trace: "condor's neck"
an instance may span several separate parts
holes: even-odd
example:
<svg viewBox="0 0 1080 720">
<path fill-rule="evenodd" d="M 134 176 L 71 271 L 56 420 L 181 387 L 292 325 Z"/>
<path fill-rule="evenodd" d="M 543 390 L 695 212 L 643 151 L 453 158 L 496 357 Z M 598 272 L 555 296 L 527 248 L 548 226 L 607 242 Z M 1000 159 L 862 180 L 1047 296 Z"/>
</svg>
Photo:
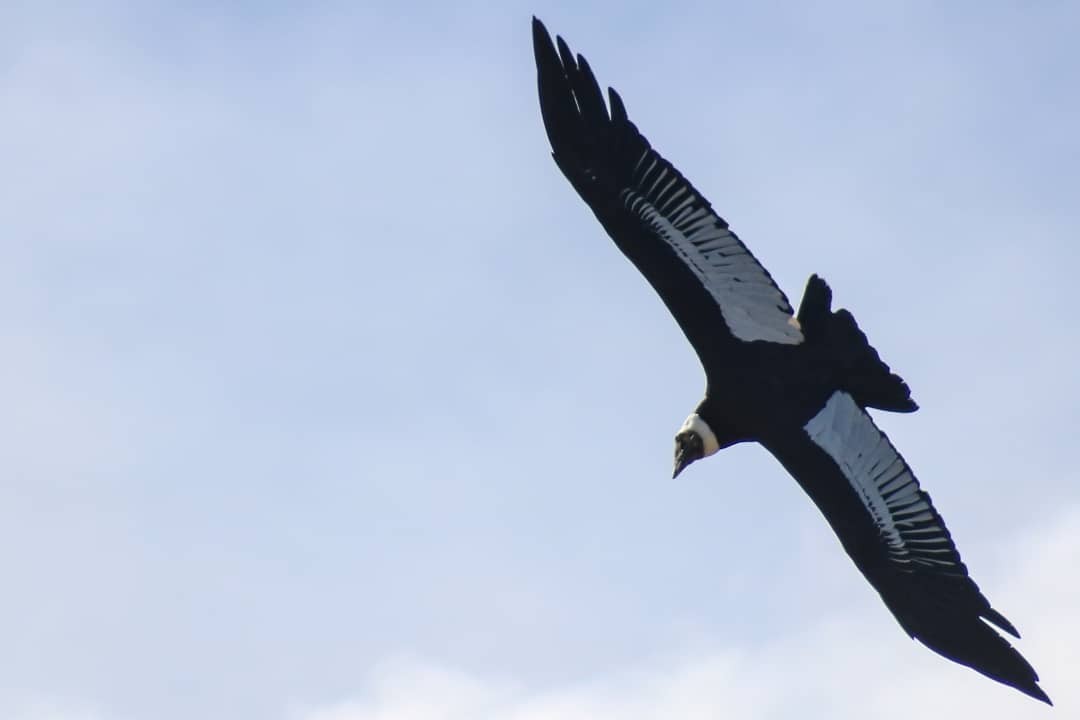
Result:
<svg viewBox="0 0 1080 720">
<path fill-rule="evenodd" d="M 708 426 L 714 435 L 719 450 L 741 442 L 751 441 L 755 439 L 754 428 L 756 424 L 755 419 L 744 414 L 741 418 L 750 422 L 740 422 L 740 413 L 738 404 L 726 404 L 722 398 L 709 394 L 697 407 L 695 412 Z"/>
</svg>

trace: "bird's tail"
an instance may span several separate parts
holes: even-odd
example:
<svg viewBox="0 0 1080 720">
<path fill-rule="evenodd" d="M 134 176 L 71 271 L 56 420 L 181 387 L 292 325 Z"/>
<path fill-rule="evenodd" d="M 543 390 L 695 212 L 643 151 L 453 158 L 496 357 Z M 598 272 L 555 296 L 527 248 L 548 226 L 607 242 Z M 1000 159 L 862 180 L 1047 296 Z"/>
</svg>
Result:
<svg viewBox="0 0 1080 720">
<path fill-rule="evenodd" d="M 843 309 L 833 312 L 831 308 L 832 293 L 825 281 L 815 274 L 809 279 L 798 313 L 798 318 L 808 342 L 823 343 L 834 356 L 842 387 L 862 406 L 897 412 L 913 412 L 919 408 L 913 400 L 908 385 L 884 363 L 857 324 L 851 313 Z"/>
</svg>

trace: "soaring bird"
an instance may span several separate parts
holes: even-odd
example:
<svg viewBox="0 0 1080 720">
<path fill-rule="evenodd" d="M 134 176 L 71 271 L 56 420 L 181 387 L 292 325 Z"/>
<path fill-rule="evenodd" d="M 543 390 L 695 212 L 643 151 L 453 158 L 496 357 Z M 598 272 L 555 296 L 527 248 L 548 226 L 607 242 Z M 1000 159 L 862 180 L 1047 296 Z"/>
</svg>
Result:
<svg viewBox="0 0 1080 720">
<path fill-rule="evenodd" d="M 554 43 L 544 25 L 533 17 L 533 39 L 541 113 L 556 164 L 616 244 L 659 294 L 700 358 L 707 380 L 705 396 L 675 435 L 674 476 L 694 462 L 740 442 L 757 442 L 775 457 L 816 504 L 852 560 L 908 635 L 940 654 L 1048 704 L 1034 668 L 993 627 L 1019 638 L 1016 628 L 989 603 L 970 576 L 942 519 L 906 462 L 867 412 L 867 408 L 898 412 L 916 411 L 907 384 L 882 361 L 848 310 L 832 310 L 832 290 L 817 274 L 809 278 L 797 315 L 768 272 L 708 202 L 672 164 L 658 153 L 630 120 L 620 94 L 608 87 L 607 102 L 584 56 L 574 54 L 560 36 Z"/>
</svg>

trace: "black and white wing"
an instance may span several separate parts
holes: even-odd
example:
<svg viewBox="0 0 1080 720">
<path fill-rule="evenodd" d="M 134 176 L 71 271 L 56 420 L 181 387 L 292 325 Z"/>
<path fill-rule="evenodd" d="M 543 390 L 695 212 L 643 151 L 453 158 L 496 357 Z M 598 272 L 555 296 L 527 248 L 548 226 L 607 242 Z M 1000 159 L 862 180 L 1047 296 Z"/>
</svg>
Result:
<svg viewBox="0 0 1080 720">
<path fill-rule="evenodd" d="M 734 341 L 762 341 L 793 345 L 803 342 L 803 335 L 787 298 L 756 259 L 685 177 L 655 150 L 629 120 L 619 95 L 609 87 L 610 113 L 590 66 L 580 54 L 575 58 L 562 38 L 557 38 L 557 50 L 541 21 L 533 19 L 533 36 L 542 116 L 557 164 L 621 249 L 656 289 L 708 368 L 710 358 Z"/>
<path fill-rule="evenodd" d="M 1033 668 L 988 622 L 1015 637 L 1020 637 L 1011 623 L 993 608 L 970 577 L 943 521 L 903 458 L 866 412 L 846 393 L 838 390 L 802 430 L 763 442 L 812 498 L 839 537 L 842 545 L 908 634 L 944 656 L 1049 704 Z"/>
</svg>

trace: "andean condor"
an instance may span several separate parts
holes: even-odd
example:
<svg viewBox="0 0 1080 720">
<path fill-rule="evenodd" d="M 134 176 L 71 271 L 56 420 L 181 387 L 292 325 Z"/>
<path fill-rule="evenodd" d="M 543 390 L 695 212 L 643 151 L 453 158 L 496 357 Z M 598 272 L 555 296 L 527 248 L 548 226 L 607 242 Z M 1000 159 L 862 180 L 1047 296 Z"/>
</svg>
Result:
<svg viewBox="0 0 1080 720">
<path fill-rule="evenodd" d="M 1050 704 L 1033 668 L 991 625 L 1017 638 L 1015 627 L 991 606 L 971 578 L 942 519 L 905 461 L 866 411 L 866 407 L 905 413 L 918 409 L 905 382 L 882 361 L 847 310 L 831 310 L 831 291 L 822 278 L 811 275 L 797 314 L 762 265 L 690 182 L 653 148 L 628 117 L 623 100 L 609 87 L 608 104 L 584 56 L 574 55 L 560 36 L 554 45 L 543 23 L 533 18 L 533 37 L 541 112 L 556 164 L 619 247 L 659 294 L 698 354 L 708 379 L 705 397 L 675 435 L 675 476 L 693 462 L 739 442 L 757 442 L 778 459 L 820 509 L 851 558 L 905 630 L 935 652 Z"/>
</svg>

